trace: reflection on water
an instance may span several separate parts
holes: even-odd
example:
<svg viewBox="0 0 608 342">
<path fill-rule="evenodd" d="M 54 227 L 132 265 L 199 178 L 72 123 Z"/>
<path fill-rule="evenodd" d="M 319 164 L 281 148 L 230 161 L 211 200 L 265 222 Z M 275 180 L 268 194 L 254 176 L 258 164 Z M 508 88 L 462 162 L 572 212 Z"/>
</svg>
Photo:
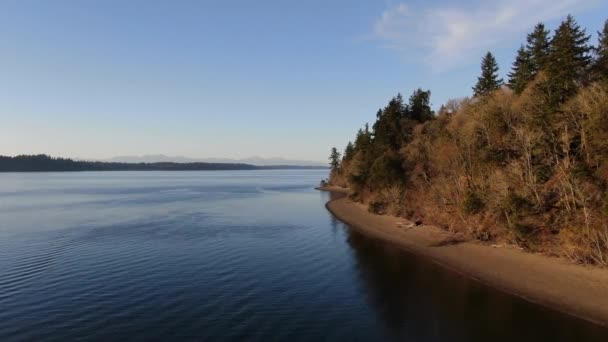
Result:
<svg viewBox="0 0 608 342">
<path fill-rule="evenodd" d="M 607 330 L 552 312 L 479 285 L 382 242 L 370 239 L 345 226 L 323 207 L 331 195 L 313 190 L 311 185 L 326 177 L 326 171 L 170 172 L 112 172 L 0 174 L 0 341 L 134 340 L 253 341 L 367 341 L 390 340 L 421 341 L 571 341 L 602 340 Z"/>
<path fill-rule="evenodd" d="M 369 238 L 349 228 L 347 242 L 352 247 L 357 263 L 357 270 L 361 280 L 367 286 L 367 299 L 372 309 L 380 316 L 389 337 L 396 340 L 417 341 L 486 341 L 490 340 L 521 341 L 605 341 L 608 336 L 606 330 L 581 320 L 571 318 L 487 287 L 402 250 L 395 246 Z"/>
</svg>

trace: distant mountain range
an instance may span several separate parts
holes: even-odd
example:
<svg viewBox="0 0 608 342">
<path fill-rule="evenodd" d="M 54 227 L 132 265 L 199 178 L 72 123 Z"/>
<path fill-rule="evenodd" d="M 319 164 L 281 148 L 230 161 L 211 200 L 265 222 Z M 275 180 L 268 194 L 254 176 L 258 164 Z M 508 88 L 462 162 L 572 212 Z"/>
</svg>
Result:
<svg viewBox="0 0 608 342">
<path fill-rule="evenodd" d="M 271 158 L 253 157 L 242 159 L 216 158 L 193 158 L 181 156 L 168 156 L 161 154 L 156 155 L 130 156 L 119 156 L 99 161 L 107 162 L 128 163 L 218 163 L 241 164 L 246 164 L 260 166 L 312 166 L 327 167 L 327 162 L 323 162 L 300 160 L 293 160 L 282 158 Z"/>
</svg>

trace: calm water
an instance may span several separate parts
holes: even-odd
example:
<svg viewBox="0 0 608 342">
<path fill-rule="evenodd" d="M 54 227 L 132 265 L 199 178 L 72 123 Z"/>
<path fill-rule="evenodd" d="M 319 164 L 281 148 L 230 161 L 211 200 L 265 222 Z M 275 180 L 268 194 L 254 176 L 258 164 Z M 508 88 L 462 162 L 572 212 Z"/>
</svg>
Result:
<svg viewBox="0 0 608 342">
<path fill-rule="evenodd" d="M 27 340 L 198 340 L 221 341 L 320 340 L 495 341 L 608 341 L 607 330 L 555 313 L 472 282 L 388 245 L 362 236 L 335 220 L 323 207 L 329 195 L 310 188 L 326 175 L 324 171 L 248 171 L 244 172 L 134 172 L 19 174 L 0 174 L 0 341 Z"/>
</svg>

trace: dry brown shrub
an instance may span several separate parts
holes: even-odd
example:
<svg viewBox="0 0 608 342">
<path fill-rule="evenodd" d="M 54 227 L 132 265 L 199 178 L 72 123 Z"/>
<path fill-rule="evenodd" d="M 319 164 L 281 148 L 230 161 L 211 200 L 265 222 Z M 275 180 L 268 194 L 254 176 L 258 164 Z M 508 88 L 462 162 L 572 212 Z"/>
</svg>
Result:
<svg viewBox="0 0 608 342">
<path fill-rule="evenodd" d="M 386 204 L 386 209 L 388 214 L 393 215 L 400 216 L 403 212 L 403 204 L 404 196 L 403 189 L 399 186 L 392 186 L 382 190 L 378 196 L 378 200 Z"/>
<path fill-rule="evenodd" d="M 559 252 L 575 262 L 607 265 L 608 261 L 608 114 L 608 86 L 595 84 L 583 89 L 559 111 L 549 111 L 546 78 L 541 73 L 521 95 L 502 90 L 487 98 L 450 103 L 438 119 L 416 126 L 397 155 L 404 171 L 403 184 L 381 188 L 369 181 L 357 191 L 357 199 L 369 203 L 376 203 L 384 212 L 409 218 L 417 218 L 451 231 L 467 233 L 480 240 L 490 239 L 518 244 L 527 248 L 551 254 Z M 365 165 L 359 155 L 343 166 L 341 178 L 336 176 L 336 182 L 349 182 L 351 176 L 360 174 Z M 476 204 L 474 210 L 463 210 L 467 205 Z M 476 197 L 474 202 L 470 201 L 472 192 Z"/>
<path fill-rule="evenodd" d="M 600 84 L 594 84 L 579 92 L 573 99 L 564 105 L 561 117 L 562 127 L 560 130 L 567 140 L 576 139 L 579 144 L 578 151 L 587 163 L 597 167 L 604 159 L 608 153 L 608 86 Z"/>
<path fill-rule="evenodd" d="M 604 266 L 608 266 L 608 224 L 605 223 L 598 227 L 584 227 L 563 229 L 560 233 L 562 251 L 565 256 L 575 263 L 588 264 L 590 263 Z"/>
</svg>

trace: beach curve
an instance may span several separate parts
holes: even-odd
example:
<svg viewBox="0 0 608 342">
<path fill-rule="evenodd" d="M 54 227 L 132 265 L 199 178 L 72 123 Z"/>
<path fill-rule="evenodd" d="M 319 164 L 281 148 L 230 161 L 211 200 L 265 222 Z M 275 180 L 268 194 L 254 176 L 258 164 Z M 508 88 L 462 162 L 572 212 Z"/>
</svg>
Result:
<svg viewBox="0 0 608 342">
<path fill-rule="evenodd" d="M 462 237 L 445 231 L 437 227 L 424 225 L 416 226 L 402 218 L 385 215 L 369 214 L 365 205 L 351 201 L 347 198 L 348 189 L 336 187 L 323 187 L 316 189 L 330 192 L 333 196 L 326 204 L 326 208 L 341 221 L 364 234 L 396 245 L 412 253 L 423 256 L 444 267 L 492 287 L 532 302 L 603 326 L 608 327 L 608 270 L 572 264 L 565 260 L 558 258 L 529 253 L 513 248 L 493 246 L 467 240 Z"/>
</svg>

